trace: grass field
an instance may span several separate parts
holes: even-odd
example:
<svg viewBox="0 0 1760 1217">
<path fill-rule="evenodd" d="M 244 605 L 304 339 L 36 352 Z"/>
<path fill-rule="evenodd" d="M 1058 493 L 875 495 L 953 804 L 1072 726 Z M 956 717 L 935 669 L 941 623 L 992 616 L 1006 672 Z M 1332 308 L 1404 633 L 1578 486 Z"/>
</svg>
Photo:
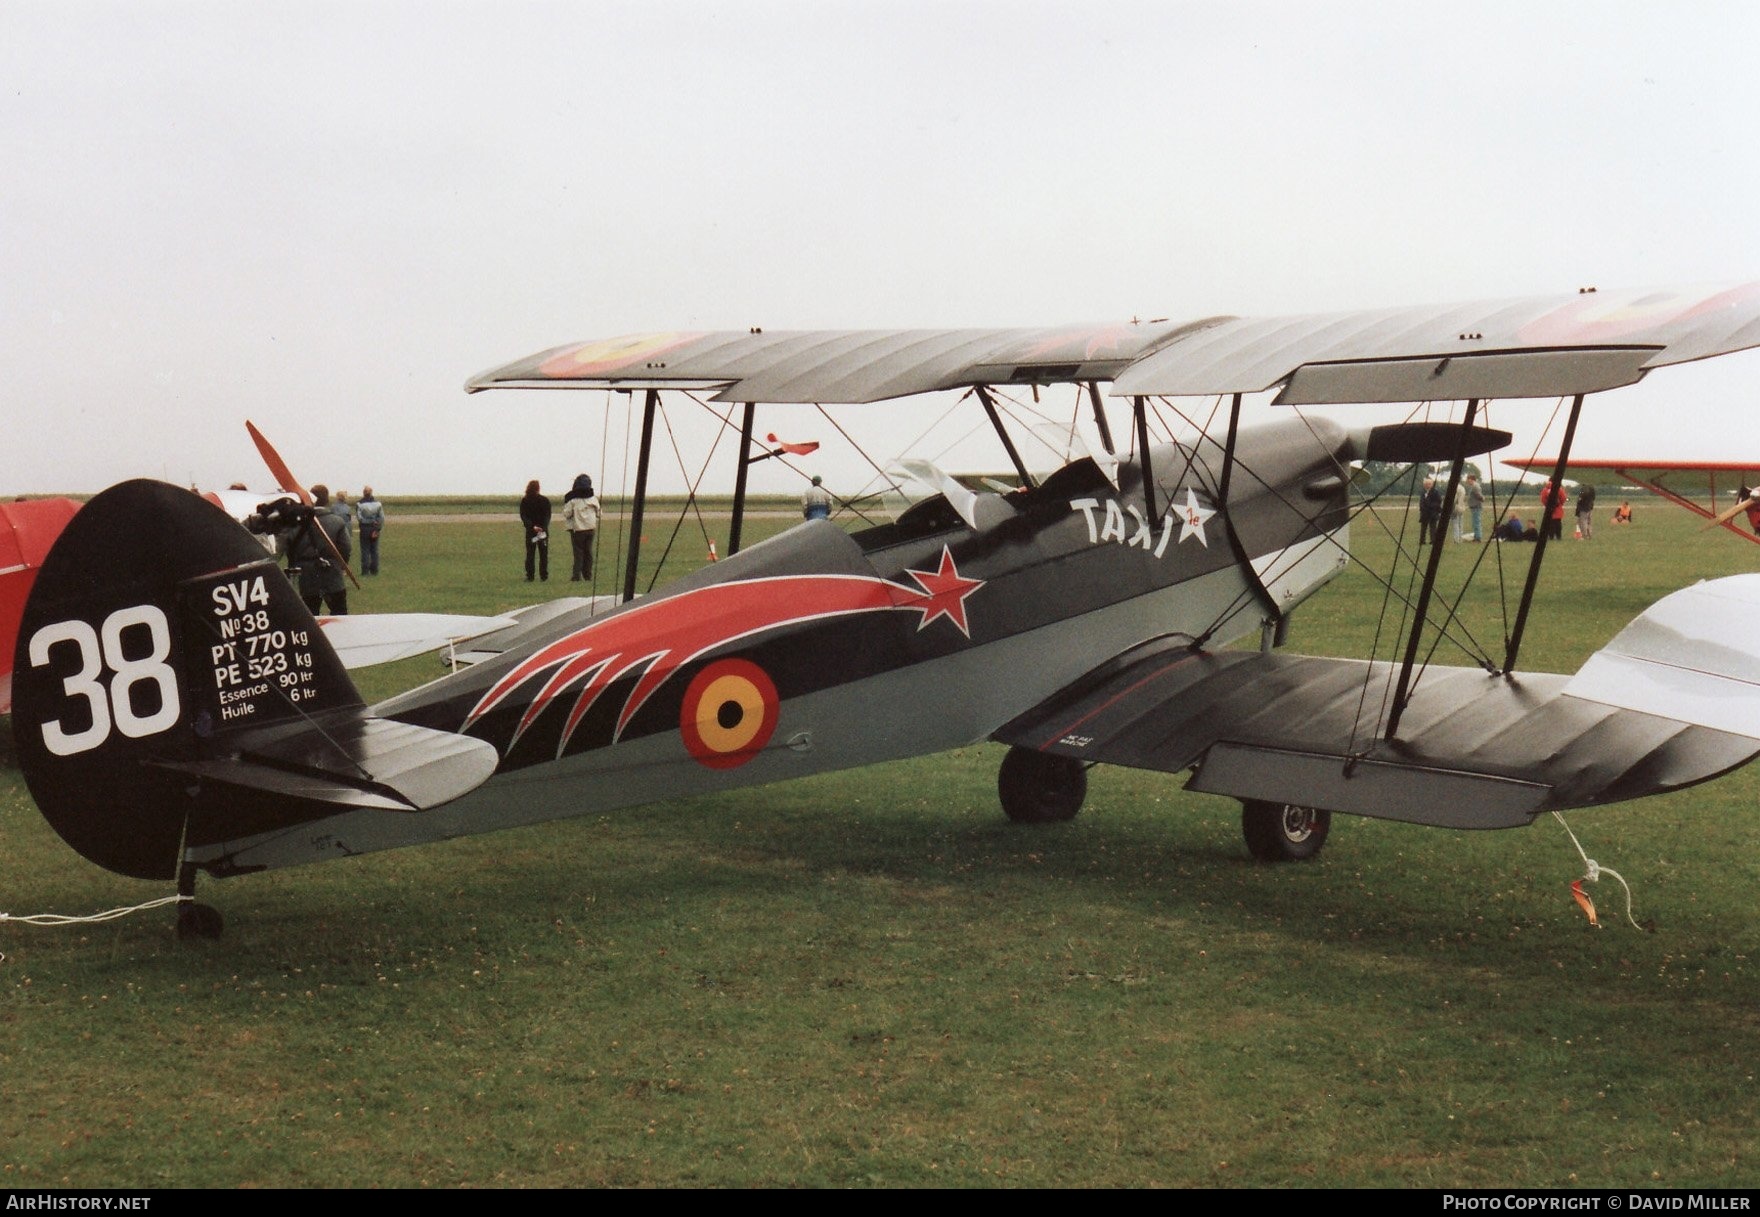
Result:
<svg viewBox="0 0 1760 1217">
<path fill-rule="evenodd" d="M 1753 1186 L 1760 1023 L 1760 864 L 1751 848 L 1758 779 L 1749 771 L 1679 795 L 1570 817 L 1590 854 L 1631 881 L 1646 933 L 1625 926 L 1612 883 L 1594 889 L 1608 928 L 1591 930 L 1568 895 L 1582 863 L 1551 819 L 1517 832 L 1470 834 L 1343 818 L 1316 863 L 1270 868 L 1247 861 L 1233 802 L 1182 793 L 1177 778 L 1100 768 L 1077 821 L 1039 829 L 1007 825 L 993 795 L 1000 748 L 985 746 L 896 765 L 202 886 L 229 924 L 222 940 L 179 944 L 162 910 L 87 929 L 0 928 L 0 1181 L 9 1186 L 476 1185 Z M 1637 527 L 1555 547 L 1522 666 L 1570 671 L 1647 603 L 1692 579 L 1752 569 L 1760 551 L 1646 502 Z M 396 525 L 357 609 L 491 611 L 530 602 L 514 524 Z M 11 761 L 9 735 L 0 748 L 0 836 L 8 913 L 93 911 L 166 893 L 91 867 L 61 844 L 35 811 Z M 1359 655 L 1373 635 L 1382 588 L 1354 570 L 1297 613 L 1292 649 Z M 425 658 L 362 674 L 370 698 L 435 674 Z M 1500 634 L 1494 580 L 1471 630 L 1494 643 Z M 1391 545 L 1373 526 L 1358 526 L 1359 551 L 1384 569 Z M 702 559 L 702 534 L 688 531 L 673 549 L 679 568 Z M 1444 579 L 1458 579 L 1478 550 L 1449 548 Z"/>
</svg>

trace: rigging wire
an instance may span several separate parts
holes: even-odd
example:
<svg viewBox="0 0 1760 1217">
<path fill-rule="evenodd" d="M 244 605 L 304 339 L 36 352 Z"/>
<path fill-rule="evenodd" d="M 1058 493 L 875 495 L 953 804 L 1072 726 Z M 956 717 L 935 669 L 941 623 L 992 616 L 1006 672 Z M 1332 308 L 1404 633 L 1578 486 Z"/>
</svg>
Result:
<svg viewBox="0 0 1760 1217">
<path fill-rule="evenodd" d="M 1165 396 L 1149 398 L 1147 404 L 1150 408 L 1146 413 L 1149 418 L 1160 425 L 1167 436 L 1167 442 L 1175 446 L 1184 454 L 1185 464 L 1180 473 L 1171 483 L 1176 489 L 1190 477 L 1199 446 L 1208 435 L 1222 406 L 1223 395 L 1219 394 L 1212 399 L 1211 408 L 1204 424 L 1199 426 Z M 1177 439 L 1173 428 L 1160 413 L 1163 406 L 1173 411 L 1188 427 L 1197 432 L 1198 437 L 1191 445 L 1181 444 Z"/>
<path fill-rule="evenodd" d="M 1406 614 L 1415 606 L 1415 598 L 1409 590 L 1417 575 L 1417 561 L 1415 553 L 1407 553 L 1403 539 L 1405 521 L 1410 514 L 1408 498 L 1406 511 L 1402 517 L 1402 526 L 1395 562 L 1396 569 L 1399 556 L 1408 556 L 1413 563 L 1412 575 L 1403 594 L 1393 587 L 1392 570 L 1386 579 L 1355 556 L 1331 534 L 1323 534 L 1325 543 L 1330 545 L 1383 586 L 1385 590 L 1400 598 L 1402 606 L 1402 633 Z M 1252 466 L 1241 461 L 1237 455 L 1234 463 L 1237 470 L 1251 478 L 1268 493 L 1291 510 L 1300 513 L 1303 508 L 1275 485 L 1255 471 Z M 1482 646 L 1463 625 L 1459 630 L 1466 635 L 1466 642 L 1450 636 L 1449 641 L 1478 666 L 1483 666 L 1487 657 Z M 1212 622 L 1207 632 L 1212 631 L 1255 594 L 1250 588 L 1240 593 Z M 1397 479 L 1377 495 L 1349 510 L 1353 521 L 1365 511 L 1371 509 L 1401 479 Z M 1165 401 L 1166 406 L 1189 426 L 1204 433 L 1197 423 L 1170 401 Z M 1200 485 L 1212 498 L 1216 498 L 1216 489 L 1206 481 L 1204 466 L 1196 466 Z M 1214 422 L 1215 408 L 1205 426 Z M 1378 521 L 1385 530 L 1387 525 L 1377 517 Z M 1391 677 L 1387 692 L 1391 693 Z M 1221 405 L 1218 398 L 1217 409 Z"/>
<path fill-rule="evenodd" d="M 686 391 L 685 396 L 703 406 L 721 422 L 695 479 L 691 479 L 674 431 L 671 425 L 669 412 L 662 406 L 659 412 L 681 474 L 687 479 L 687 496 L 670 533 L 649 582 L 647 591 L 651 592 L 660 577 L 671 550 L 688 515 L 694 514 L 706 545 L 710 547 L 714 544 L 698 502 L 698 489 L 721 440 L 729 429 L 732 406 L 726 416 L 720 415 Z"/>
<path fill-rule="evenodd" d="M 629 464 L 631 432 L 633 427 L 634 392 L 625 392 L 625 427 L 623 444 L 620 492 L 627 507 L 630 495 Z M 626 512 L 620 509 L 618 517 L 615 571 L 620 577 L 626 566 L 625 538 L 625 528 Z"/>
<path fill-rule="evenodd" d="M 861 491 L 853 497 L 833 495 L 841 508 L 846 508 L 865 523 L 872 525 L 878 523 L 855 505 L 869 496 Z M 716 412 L 714 408 L 688 391 L 684 391 L 683 395 L 703 409 L 722 424 L 723 431 L 730 432 L 734 429 L 731 420 L 732 406 L 725 417 Z M 779 467 L 785 468 L 805 481 L 811 482 L 811 475 L 784 454 L 770 453 L 767 458 L 776 461 Z M 896 485 L 848 435 L 845 431 L 826 415 L 827 420 L 842 434 L 879 475 L 887 480 L 889 486 L 896 488 Z M 872 482 L 871 478 L 863 487 L 863 492 Z M 823 406 L 815 406 L 824 414 Z M 699 484 L 703 475 L 699 475 Z"/>
<path fill-rule="evenodd" d="M 1366 667 L 1346 752 L 1356 756 L 1369 690 L 1373 682 L 1373 662 Z M 1399 556 L 1404 550 L 1405 531 L 1409 527 L 1411 488 L 1417 484 L 1418 465 L 1414 462 L 1405 472 L 1398 475 L 1384 487 L 1384 491 L 1409 476 L 1411 485 L 1406 492 L 1407 509 L 1402 515 L 1400 532 L 1394 560 L 1397 565 Z M 1372 662 L 1377 653 L 1388 613 L 1388 602 L 1393 593 L 1392 582 L 1384 584 L 1382 603 L 1378 613 L 1369 653 Z M 1386 688 L 1384 683 L 1382 707 L 1385 703 Z M 1377 718 L 1376 731 L 1381 720 Z"/>
<path fill-rule="evenodd" d="M 1506 651 L 1509 641 L 1510 624 L 1501 547 L 1501 541 L 1498 537 L 1497 528 L 1513 504 L 1514 497 L 1523 483 L 1519 475 L 1512 483 L 1509 495 L 1502 507 L 1494 512 L 1495 519 L 1493 535 L 1499 546 L 1498 563 L 1500 605 Z M 1530 462 L 1536 460 L 1538 452 L 1550 434 L 1566 399 L 1563 395 L 1555 400 L 1553 409 L 1528 458 Z M 1545 502 L 1542 498 L 1540 514 L 1545 515 Z M 1537 522 L 1537 528 L 1546 526 L 1543 518 Z M 1493 492 L 1492 499 L 1495 508 L 1496 500 Z"/>
<path fill-rule="evenodd" d="M 896 482 L 870 455 L 832 416 L 821 403 L 815 403 L 815 408 L 838 432 L 887 485 L 890 489 L 897 489 Z M 865 494 L 858 493 L 858 497 L 866 497 Z M 863 491 L 867 488 L 864 484 Z"/>
<path fill-rule="evenodd" d="M 938 427 L 971 395 L 969 391 L 955 398 L 944 411 L 910 441 L 899 449 L 900 453 L 912 451 L 921 441 Z M 876 469 L 878 480 L 884 483 L 887 488 L 895 490 L 899 489 L 897 482 L 877 464 L 870 459 L 868 463 Z M 863 500 L 868 497 L 876 479 L 871 478 L 862 485 L 851 499 L 843 499 L 846 503 Z M 784 467 L 795 468 L 784 460 Z M 877 490 L 872 493 L 885 493 L 885 490 Z M 837 427 L 841 433 L 843 428 Z"/>
<path fill-rule="evenodd" d="M 598 487 L 606 487 L 606 464 L 609 448 L 609 432 L 612 390 L 606 390 L 603 414 Z M 589 585 L 589 616 L 595 616 L 599 610 L 598 591 L 598 581 L 603 565 L 602 561 L 594 561 L 593 566 L 593 575 Z M 597 542 L 596 530 L 593 541 Z"/>
</svg>

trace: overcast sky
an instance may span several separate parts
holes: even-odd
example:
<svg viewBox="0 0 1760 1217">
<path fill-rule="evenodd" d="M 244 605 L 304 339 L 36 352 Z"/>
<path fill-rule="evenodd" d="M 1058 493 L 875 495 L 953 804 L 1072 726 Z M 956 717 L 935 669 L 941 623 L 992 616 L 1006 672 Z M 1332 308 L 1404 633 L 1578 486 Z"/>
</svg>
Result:
<svg viewBox="0 0 1760 1217">
<path fill-rule="evenodd" d="M 1760 277 L 1760 4 L 1581 4 L 919 3 L 95 3 L 0 3 L 0 352 L 5 374 L 0 492 L 92 491 L 128 476 L 267 485 L 242 424 L 254 419 L 305 479 L 387 492 L 516 492 L 533 476 L 552 488 L 621 459 L 622 398 L 606 454 L 604 394 L 461 391 L 472 373 L 563 342 L 651 329 L 962 326 L 1309 311 Z M 1750 406 L 1760 352 L 1657 373 L 1639 386 L 1590 400 L 1578 455 L 1760 457 Z M 882 404 L 837 412 L 877 456 L 890 457 L 935 413 Z M 789 439 L 837 438 L 811 411 L 774 409 L 759 421 Z M 1548 410 L 1501 408 L 1493 421 L 1531 432 Z M 861 480 L 852 460 L 823 457 L 833 484 Z M 662 488 L 683 484 L 669 453 L 655 467 Z"/>
</svg>

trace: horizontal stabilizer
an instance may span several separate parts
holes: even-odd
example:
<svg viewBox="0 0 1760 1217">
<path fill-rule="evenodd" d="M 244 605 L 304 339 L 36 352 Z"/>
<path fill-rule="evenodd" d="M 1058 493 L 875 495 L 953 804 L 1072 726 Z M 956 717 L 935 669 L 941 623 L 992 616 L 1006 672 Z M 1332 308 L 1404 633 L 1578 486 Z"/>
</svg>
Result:
<svg viewBox="0 0 1760 1217">
<path fill-rule="evenodd" d="M 272 729 L 236 740 L 237 750 L 222 757 L 188 761 L 160 761 L 156 766 L 238 790 L 320 804 L 325 811 L 368 809 L 411 812 L 437 807 L 474 789 L 494 773 L 499 755 L 491 744 L 469 737 L 376 718 L 338 715 L 326 721 Z"/>
<path fill-rule="evenodd" d="M 500 628 L 471 638 L 469 649 L 461 648 L 447 659 L 457 667 L 463 667 L 482 662 L 533 639 L 548 624 L 583 609 L 592 609 L 596 616 L 610 611 L 623 603 L 620 596 L 606 594 L 590 597 L 562 597 L 513 610 L 503 616 L 507 624 Z"/>
<path fill-rule="evenodd" d="M 352 670 L 419 655 L 518 624 L 512 616 L 485 617 L 426 613 L 387 613 L 318 618 L 327 639 L 346 668 Z"/>
<path fill-rule="evenodd" d="M 1746 574 L 1701 583 L 1670 594 L 1639 616 L 1588 661 L 1564 688 L 1567 694 L 1605 705 L 1641 711 L 1760 740 L 1760 636 L 1753 627 L 1760 610 L 1760 574 Z"/>
</svg>

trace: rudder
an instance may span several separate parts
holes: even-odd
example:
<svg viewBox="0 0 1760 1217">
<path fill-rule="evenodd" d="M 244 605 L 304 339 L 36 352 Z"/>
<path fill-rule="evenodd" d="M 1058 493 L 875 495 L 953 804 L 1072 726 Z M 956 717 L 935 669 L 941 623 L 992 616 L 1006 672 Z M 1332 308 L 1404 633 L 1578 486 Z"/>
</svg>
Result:
<svg viewBox="0 0 1760 1217">
<path fill-rule="evenodd" d="M 99 494 L 73 518 L 41 568 L 22 619 L 14 659 L 14 737 L 25 779 L 46 820 L 83 857 L 122 874 L 153 879 L 175 878 L 188 840 L 244 835 L 326 813 L 325 808 L 274 797 L 242 800 L 191 774 L 239 754 L 241 742 L 333 719 L 359 720 L 364 704 L 309 611 L 261 545 L 224 512 L 185 489 L 138 479 Z"/>
</svg>

